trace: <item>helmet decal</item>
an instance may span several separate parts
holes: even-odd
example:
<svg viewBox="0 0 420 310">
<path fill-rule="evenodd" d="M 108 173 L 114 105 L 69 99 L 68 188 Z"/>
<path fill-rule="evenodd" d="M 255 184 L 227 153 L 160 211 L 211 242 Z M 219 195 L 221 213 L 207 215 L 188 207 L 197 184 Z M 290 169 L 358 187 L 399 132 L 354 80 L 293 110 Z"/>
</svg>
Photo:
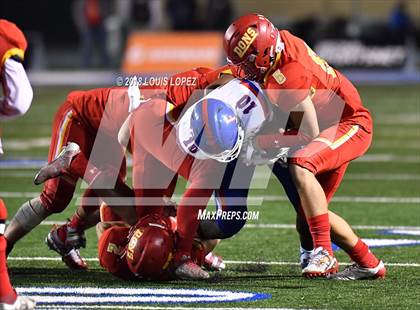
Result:
<svg viewBox="0 0 420 310">
<path fill-rule="evenodd" d="M 239 57 L 240 58 L 242 58 L 253 42 L 256 38 L 257 38 L 258 34 L 257 30 L 253 27 L 248 27 L 245 33 L 244 33 L 239 41 L 233 50 Z"/>
</svg>

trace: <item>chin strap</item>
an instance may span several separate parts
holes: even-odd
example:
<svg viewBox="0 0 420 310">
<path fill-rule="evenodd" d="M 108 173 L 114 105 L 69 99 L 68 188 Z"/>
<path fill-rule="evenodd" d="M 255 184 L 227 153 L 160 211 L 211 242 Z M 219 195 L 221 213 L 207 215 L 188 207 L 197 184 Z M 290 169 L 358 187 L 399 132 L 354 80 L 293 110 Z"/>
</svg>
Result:
<svg viewBox="0 0 420 310">
<path fill-rule="evenodd" d="M 278 29 L 277 32 L 277 37 L 276 41 L 275 52 L 276 54 L 281 53 L 284 49 L 284 44 L 281 40 L 280 35 Z"/>
</svg>

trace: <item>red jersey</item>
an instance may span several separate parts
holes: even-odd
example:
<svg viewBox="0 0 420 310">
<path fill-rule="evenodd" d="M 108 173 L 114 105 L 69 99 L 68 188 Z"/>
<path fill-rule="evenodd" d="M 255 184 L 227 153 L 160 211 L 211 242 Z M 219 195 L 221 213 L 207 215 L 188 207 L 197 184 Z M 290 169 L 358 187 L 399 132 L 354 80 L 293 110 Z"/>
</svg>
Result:
<svg viewBox="0 0 420 310">
<path fill-rule="evenodd" d="M 271 101 L 285 111 L 289 111 L 297 104 L 310 95 L 313 103 L 316 110 L 321 129 L 328 127 L 341 120 L 352 118 L 357 118 L 361 125 L 365 124 L 369 125 L 371 121 L 369 111 L 363 106 L 357 91 L 348 79 L 339 72 L 333 68 L 324 60 L 320 57 L 301 39 L 291 34 L 290 32 L 284 30 L 279 32 L 282 41 L 285 47 L 275 65 L 269 72 L 264 81 L 264 86 Z"/>
<path fill-rule="evenodd" d="M 128 113 L 129 102 L 126 87 L 113 87 L 111 88 L 101 88 L 84 91 L 73 91 L 68 95 L 68 99 L 72 102 L 74 111 L 83 122 L 92 132 L 96 132 L 100 126 L 105 126 L 104 128 L 112 133 L 118 133 L 119 129 L 127 117 Z M 166 99 L 172 106 L 168 108 L 168 112 L 177 107 L 172 113 L 176 118 L 194 91 L 203 89 L 217 79 L 222 71 L 227 69 L 224 67 L 216 70 L 205 68 L 198 68 L 174 75 L 169 79 L 167 84 L 162 86 L 140 86 L 141 92 L 145 99 L 157 96 L 166 96 Z"/>
<path fill-rule="evenodd" d="M 3 19 L 0 19 L 0 67 L 3 67 L 3 65 L 8 58 L 13 57 L 19 60 L 19 61 L 23 61 L 25 52 L 27 47 L 27 42 L 24 35 L 20 29 L 13 23 Z"/>
<path fill-rule="evenodd" d="M 207 86 L 211 84 L 219 78 L 221 74 L 230 70 L 229 66 L 225 66 L 214 70 L 203 67 L 180 73 L 173 76 L 169 79 L 169 82 L 165 90 L 166 92 L 166 101 L 171 104 L 167 106 L 167 116 L 169 121 L 172 122 L 176 121 L 180 115 L 183 109 L 195 91 L 200 95 L 199 91 L 203 91 Z M 173 84 L 178 80 L 182 80 L 183 78 L 185 82 L 181 85 Z M 202 98 L 203 92 L 201 92 L 201 96 Z"/>
<path fill-rule="evenodd" d="M 106 270 L 112 274 L 118 277 L 125 279 L 131 279 L 135 278 L 134 274 L 130 270 L 127 264 L 125 253 L 125 249 L 128 243 L 128 237 L 130 228 L 118 226 L 113 226 L 104 231 L 98 242 L 98 254 L 100 265 Z"/>
</svg>

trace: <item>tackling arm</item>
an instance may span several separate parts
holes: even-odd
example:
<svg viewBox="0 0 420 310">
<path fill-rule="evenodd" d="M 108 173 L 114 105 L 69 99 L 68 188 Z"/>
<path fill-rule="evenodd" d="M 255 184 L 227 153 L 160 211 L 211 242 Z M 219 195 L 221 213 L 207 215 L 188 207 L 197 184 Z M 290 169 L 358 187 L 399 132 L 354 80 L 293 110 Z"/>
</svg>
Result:
<svg viewBox="0 0 420 310">
<path fill-rule="evenodd" d="M 290 118 L 293 123 L 298 125 L 298 129 L 285 132 L 284 130 L 279 130 L 279 133 L 259 135 L 255 138 L 257 146 L 261 149 L 266 150 L 276 148 L 300 146 L 306 144 L 318 136 L 320 131 L 319 128 L 316 112 L 310 96 L 307 96 L 302 102 L 297 105 L 290 114 Z"/>
</svg>

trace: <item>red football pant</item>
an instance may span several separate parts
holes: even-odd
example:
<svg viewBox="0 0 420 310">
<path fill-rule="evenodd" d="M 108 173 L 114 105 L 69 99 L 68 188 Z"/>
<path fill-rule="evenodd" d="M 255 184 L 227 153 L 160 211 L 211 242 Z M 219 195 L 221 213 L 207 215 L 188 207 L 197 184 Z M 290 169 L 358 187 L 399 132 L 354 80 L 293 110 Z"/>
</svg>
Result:
<svg viewBox="0 0 420 310">
<path fill-rule="evenodd" d="M 6 240 L 3 235 L 3 230 L 7 216 L 7 210 L 5 205 L 2 199 L 0 199 L 0 224 L 1 228 L 0 235 L 0 303 L 6 303 L 13 304 L 17 297 L 17 295 L 11 284 L 8 273 L 6 262 L 6 248 L 7 244 Z"/>
<path fill-rule="evenodd" d="M 120 182 L 124 182 L 126 171 L 125 159 L 122 155 L 122 149 L 116 138 L 94 132 L 82 123 L 72 109 L 72 102 L 68 100 L 58 109 L 53 122 L 51 142 L 48 158 L 49 163 L 54 159 L 68 142 L 74 142 L 78 144 L 85 160 L 77 160 L 77 156 L 73 161 L 68 173 L 65 176 L 51 179 L 45 182 L 43 190 L 40 197 L 44 207 L 54 213 L 62 212 L 70 202 L 74 194 L 78 178 L 83 178 L 84 173 L 88 166 L 90 155 L 95 144 L 96 149 L 106 148 L 105 152 L 96 152 L 104 156 L 95 156 L 95 162 L 91 162 L 97 168 L 102 169 L 117 170 L 116 174 Z M 121 162 L 113 163 L 113 157 L 122 158 Z"/>
<path fill-rule="evenodd" d="M 329 203 L 340 184 L 346 171 L 349 162 L 363 155 L 369 147 L 372 139 L 372 130 L 371 126 L 359 126 L 355 120 L 346 120 L 321 132 L 319 136 L 306 146 L 294 153 L 292 158 L 289 159 L 289 163 L 297 165 L 307 169 L 313 173 L 323 189 L 328 203 Z M 331 243 L 329 234 L 330 228 L 328 220 L 328 213 L 307 219 L 314 243 L 315 248 L 321 246 L 332 253 Z"/>
</svg>

